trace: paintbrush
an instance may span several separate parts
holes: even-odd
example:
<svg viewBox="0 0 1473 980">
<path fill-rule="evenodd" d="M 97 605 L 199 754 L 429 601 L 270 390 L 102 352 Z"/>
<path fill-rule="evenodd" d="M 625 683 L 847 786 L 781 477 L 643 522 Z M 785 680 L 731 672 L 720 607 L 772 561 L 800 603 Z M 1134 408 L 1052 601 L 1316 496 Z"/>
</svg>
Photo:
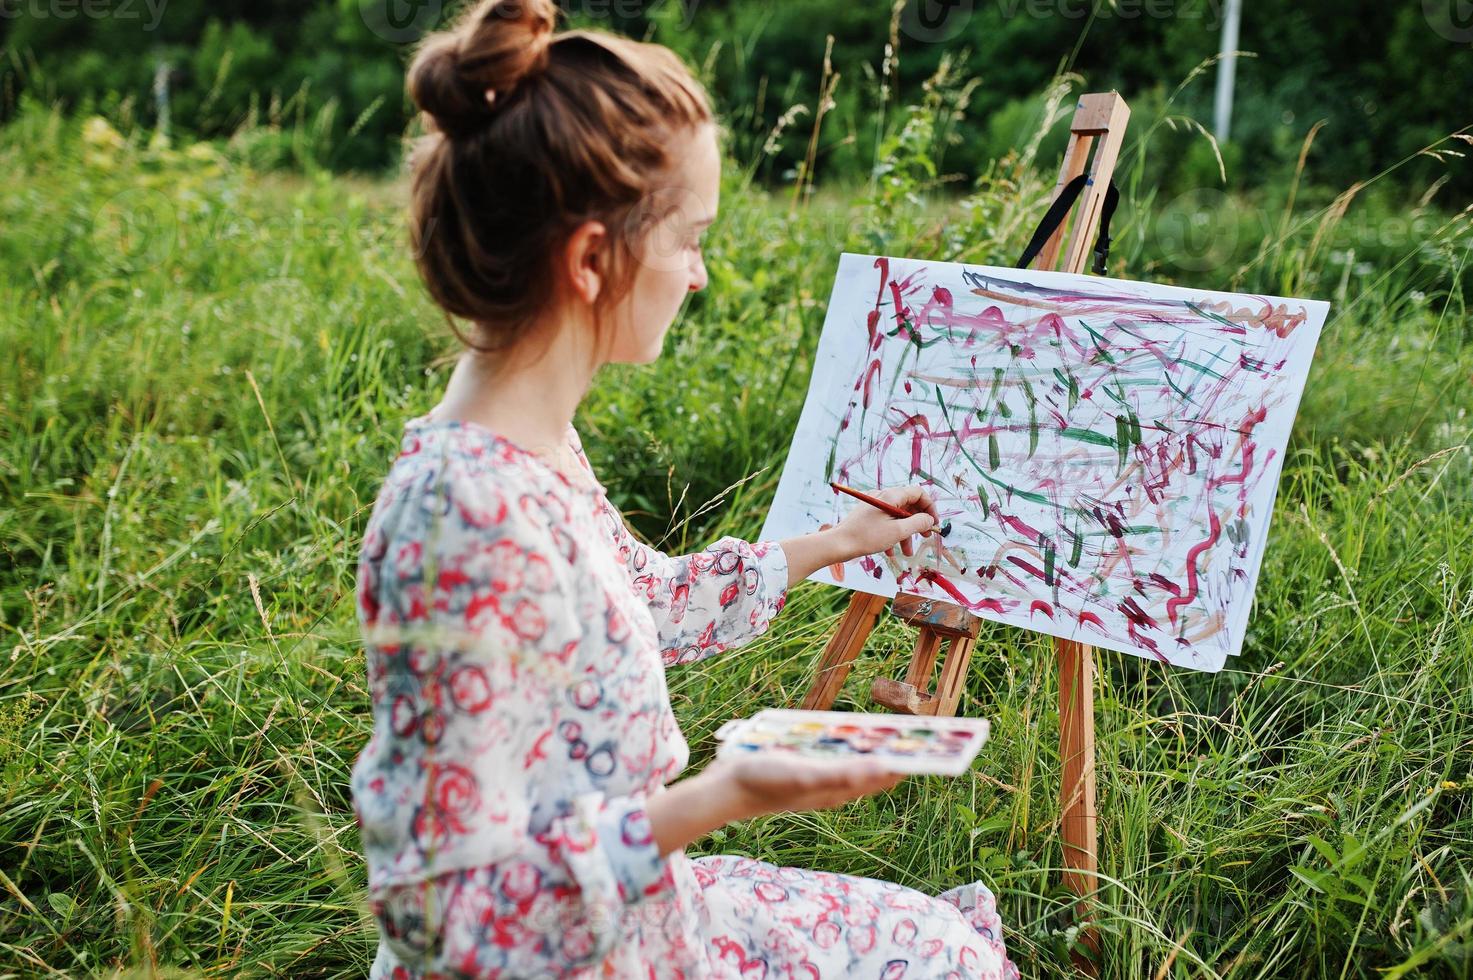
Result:
<svg viewBox="0 0 1473 980">
<path fill-rule="evenodd" d="M 830 481 L 829 485 L 835 491 L 844 493 L 881 510 L 893 517 L 903 519 L 914 516 L 914 512 L 907 512 L 896 506 L 876 497 L 850 487 Z M 949 523 L 945 525 L 934 525 L 922 534 L 927 535 L 938 533 L 944 536 L 950 529 Z"/>
</svg>

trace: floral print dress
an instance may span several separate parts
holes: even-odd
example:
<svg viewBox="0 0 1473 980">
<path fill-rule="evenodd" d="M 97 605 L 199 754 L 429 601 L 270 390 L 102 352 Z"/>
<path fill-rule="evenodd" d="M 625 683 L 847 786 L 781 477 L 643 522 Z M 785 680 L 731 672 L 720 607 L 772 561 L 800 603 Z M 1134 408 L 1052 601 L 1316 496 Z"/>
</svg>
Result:
<svg viewBox="0 0 1473 980">
<path fill-rule="evenodd" d="M 741 856 L 659 855 L 645 805 L 685 768 L 689 750 L 672 712 L 664 671 L 719 654 L 762 634 L 786 602 L 787 558 L 776 541 L 751 543 L 727 536 L 696 555 L 669 557 L 635 540 L 588 465 L 572 426 L 566 438 L 579 466 L 572 472 L 477 425 L 427 417 L 411 421 L 366 530 L 359 570 L 358 613 L 364 631 L 374 722 L 372 736 L 354 764 L 351 788 L 369 871 L 369 899 L 381 936 L 371 978 L 486 977 L 789 978 L 988 978 L 1013 976 L 991 892 L 976 882 L 933 897 L 895 883 L 775 865 Z"/>
</svg>

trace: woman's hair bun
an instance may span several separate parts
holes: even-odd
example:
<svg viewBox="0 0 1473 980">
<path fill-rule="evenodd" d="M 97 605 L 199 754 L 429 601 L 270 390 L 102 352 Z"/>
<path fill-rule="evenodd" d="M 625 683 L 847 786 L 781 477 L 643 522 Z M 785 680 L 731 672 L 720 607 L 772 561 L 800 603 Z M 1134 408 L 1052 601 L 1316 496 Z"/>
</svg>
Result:
<svg viewBox="0 0 1473 980">
<path fill-rule="evenodd" d="M 573 229 L 595 219 L 609 230 L 599 249 L 601 281 L 592 328 L 601 345 L 613 335 L 603 314 L 633 287 L 649 201 L 668 183 L 689 139 L 715 139 L 715 133 L 696 135 L 713 120 L 706 92 L 673 51 L 658 45 L 595 31 L 552 32 L 557 11 L 552 0 L 482 0 L 450 29 L 427 38 L 410 69 L 408 83 L 413 99 L 426 112 L 430 135 L 412 142 L 408 162 L 411 174 L 410 241 L 420 277 L 442 312 L 473 324 L 473 336 L 462 335 L 452 319 L 448 324 L 470 348 L 486 353 L 509 352 L 536 337 L 556 337 L 561 321 L 546 314 L 563 300 L 558 260 Z"/>
<path fill-rule="evenodd" d="M 408 91 L 415 104 L 434 120 L 437 127 L 451 136 L 462 135 L 477 128 L 523 80 L 546 69 L 557 11 L 554 0 L 481 0 L 466 11 L 452 28 L 425 37 L 408 71 Z"/>
</svg>

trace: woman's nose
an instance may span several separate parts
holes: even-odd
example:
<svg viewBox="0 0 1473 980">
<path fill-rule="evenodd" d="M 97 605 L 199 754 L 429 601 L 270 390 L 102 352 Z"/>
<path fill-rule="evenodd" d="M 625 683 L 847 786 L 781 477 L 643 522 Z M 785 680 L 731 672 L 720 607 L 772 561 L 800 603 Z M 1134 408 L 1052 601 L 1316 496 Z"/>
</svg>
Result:
<svg viewBox="0 0 1473 980">
<path fill-rule="evenodd" d="M 705 265 L 703 259 L 697 259 L 694 267 L 689 289 L 694 292 L 703 289 L 707 285 L 708 277 Z"/>
</svg>

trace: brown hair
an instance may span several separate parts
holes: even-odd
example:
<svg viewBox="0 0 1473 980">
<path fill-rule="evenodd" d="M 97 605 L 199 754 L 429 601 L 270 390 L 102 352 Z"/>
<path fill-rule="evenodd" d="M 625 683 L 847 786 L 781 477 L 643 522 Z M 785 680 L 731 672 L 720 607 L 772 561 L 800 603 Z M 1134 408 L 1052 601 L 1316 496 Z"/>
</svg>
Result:
<svg viewBox="0 0 1473 980">
<path fill-rule="evenodd" d="M 450 29 L 429 35 L 420 46 L 408 72 L 408 93 L 423 113 L 428 133 L 412 147 L 411 239 L 419 271 L 433 299 L 447 312 L 481 325 L 479 345 L 455 331 L 462 341 L 480 351 L 507 351 L 527 337 L 529 324 L 552 298 L 554 255 L 580 223 L 599 219 L 608 229 L 598 305 L 615 302 L 632 284 L 636 212 L 671 164 L 666 148 L 680 131 L 712 120 L 705 92 L 670 49 L 593 31 L 553 32 L 557 10 L 552 0 L 482 0 L 468 9 Z"/>
</svg>

